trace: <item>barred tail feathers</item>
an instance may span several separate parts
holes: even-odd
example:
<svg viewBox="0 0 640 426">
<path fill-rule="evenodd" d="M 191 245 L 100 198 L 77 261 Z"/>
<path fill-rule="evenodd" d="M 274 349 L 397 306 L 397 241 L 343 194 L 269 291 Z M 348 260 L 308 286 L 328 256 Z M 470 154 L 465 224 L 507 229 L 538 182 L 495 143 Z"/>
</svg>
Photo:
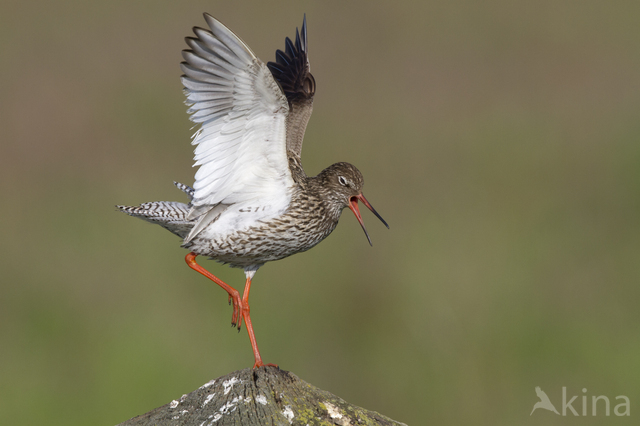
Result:
<svg viewBox="0 0 640 426">
<path fill-rule="evenodd" d="M 195 224 L 195 220 L 188 220 L 187 216 L 191 207 L 191 203 L 187 204 L 178 202 L 160 201 L 144 203 L 138 206 L 129 206 L 117 205 L 116 207 L 121 211 L 131 216 L 140 218 L 151 223 L 157 224 L 184 239 L 189 233 Z M 193 196 L 193 189 L 186 185 L 175 182 L 173 183 L 187 195 L 191 201 Z"/>
</svg>

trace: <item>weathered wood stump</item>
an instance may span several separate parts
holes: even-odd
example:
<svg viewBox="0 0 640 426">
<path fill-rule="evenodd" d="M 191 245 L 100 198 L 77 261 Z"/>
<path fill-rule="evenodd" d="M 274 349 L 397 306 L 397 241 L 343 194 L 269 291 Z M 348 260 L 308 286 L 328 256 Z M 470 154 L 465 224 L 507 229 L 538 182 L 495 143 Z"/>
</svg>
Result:
<svg viewBox="0 0 640 426">
<path fill-rule="evenodd" d="M 192 392 L 184 395 L 179 399 L 120 424 L 119 426 L 149 426 L 154 425 L 215 426 L 241 425 L 245 426 L 272 425 L 299 425 L 303 426 L 328 425 L 364 425 L 407 426 L 379 414 L 350 404 L 335 395 L 304 382 L 292 373 L 273 367 L 262 367 L 255 370 L 249 368 L 234 372 L 209 382 Z"/>
</svg>

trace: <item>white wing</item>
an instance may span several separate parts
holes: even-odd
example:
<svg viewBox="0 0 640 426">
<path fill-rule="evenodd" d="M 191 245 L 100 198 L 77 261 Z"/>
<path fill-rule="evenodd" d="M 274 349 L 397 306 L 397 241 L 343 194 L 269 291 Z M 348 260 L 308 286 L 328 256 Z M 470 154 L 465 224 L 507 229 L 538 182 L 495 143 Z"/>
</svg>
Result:
<svg viewBox="0 0 640 426">
<path fill-rule="evenodd" d="M 198 28 L 193 28 L 197 38 L 186 38 L 190 50 L 182 51 L 185 62 L 180 65 L 184 73 L 182 78 L 191 120 L 201 126 L 194 136 L 192 144 L 196 145 L 194 166 L 200 166 L 195 176 L 193 206 L 189 214 L 190 219 L 200 219 L 185 241 L 189 241 L 231 205 L 238 204 L 267 211 L 276 199 L 276 204 L 288 204 L 289 190 L 294 183 L 289 170 L 286 152 L 286 119 L 289 109 L 287 99 L 265 64 L 259 60 L 242 40 L 212 16 L 204 14 L 211 31 Z"/>
</svg>

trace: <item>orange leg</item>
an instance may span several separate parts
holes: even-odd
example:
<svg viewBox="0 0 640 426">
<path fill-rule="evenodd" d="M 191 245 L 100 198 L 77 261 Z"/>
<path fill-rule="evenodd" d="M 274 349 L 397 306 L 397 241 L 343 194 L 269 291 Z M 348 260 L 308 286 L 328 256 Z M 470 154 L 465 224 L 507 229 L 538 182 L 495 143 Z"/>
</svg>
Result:
<svg viewBox="0 0 640 426">
<path fill-rule="evenodd" d="M 264 364 L 261 357 L 257 344 L 254 333 L 250 317 L 250 309 L 248 301 L 249 294 L 251 283 L 251 278 L 247 278 L 243 295 L 242 302 L 242 315 L 244 318 L 249 336 L 252 348 L 254 354 L 255 362 L 253 368 L 257 368 L 261 367 L 265 365 L 275 367 L 279 367 L 274 364 Z"/>
<path fill-rule="evenodd" d="M 225 290 L 228 294 L 230 303 L 233 302 L 232 326 L 236 326 L 236 323 L 239 331 L 241 327 L 242 315 L 242 302 L 238 291 L 224 282 L 196 263 L 197 254 L 192 252 L 187 255 L 185 259 L 188 266 L 213 281 Z"/>
<path fill-rule="evenodd" d="M 188 266 L 210 279 L 223 288 L 229 294 L 229 300 L 233 302 L 234 309 L 232 319 L 232 324 L 234 327 L 237 323 L 238 330 L 240 330 L 243 317 L 246 324 L 247 329 L 255 359 L 254 368 L 258 368 L 265 365 L 269 366 L 278 367 L 274 364 L 263 364 L 255 337 L 250 317 L 250 309 L 248 301 L 251 283 L 251 279 L 247 278 L 243 295 L 242 300 L 240 298 L 239 292 L 197 264 L 195 259 L 198 255 L 192 252 L 186 256 L 186 261 Z"/>
</svg>

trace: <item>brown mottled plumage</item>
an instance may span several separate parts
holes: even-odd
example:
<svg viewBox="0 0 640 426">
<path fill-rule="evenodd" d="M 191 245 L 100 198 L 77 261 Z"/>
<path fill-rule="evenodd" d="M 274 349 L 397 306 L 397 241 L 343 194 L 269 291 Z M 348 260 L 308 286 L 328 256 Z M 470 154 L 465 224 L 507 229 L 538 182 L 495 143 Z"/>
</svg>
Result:
<svg viewBox="0 0 640 426">
<path fill-rule="evenodd" d="M 349 205 L 350 198 L 361 194 L 364 181 L 361 174 L 356 167 L 348 163 L 337 163 L 322 171 L 318 176 L 304 178 L 294 189 L 289 207 L 282 215 L 267 221 L 262 221 L 254 226 L 226 235 L 222 238 L 212 240 L 197 237 L 182 246 L 200 255 L 204 255 L 233 267 L 257 269 L 267 262 L 281 259 L 296 253 L 308 250 L 328 236 L 336 228 L 342 210 Z M 338 180 L 341 176 L 348 183 L 342 186 Z"/>
<path fill-rule="evenodd" d="M 388 227 L 362 194 L 363 177 L 356 167 L 344 162 L 331 165 L 314 177 L 307 176 L 300 162 L 303 136 L 312 110 L 315 82 L 310 72 L 305 18 L 300 35 L 297 29 L 295 43 L 286 37 L 284 51 L 276 51 L 276 61 L 265 66 L 236 35 L 214 18 L 204 14 L 210 29 L 193 28 L 197 38 L 186 38 L 190 49 L 182 52 L 186 62 L 181 65 L 185 74 L 182 79 L 192 121 L 202 125 L 194 137 L 196 165 L 200 165 L 193 188 L 175 183 L 189 198 L 189 204 L 165 201 L 145 203 L 137 207 L 117 206 L 122 212 L 160 225 L 183 239 L 182 246 L 190 251 L 186 258 L 188 265 L 225 289 L 234 305 L 232 323 L 240 328 L 244 318 L 255 357 L 255 368 L 263 365 L 250 321 L 248 298 L 251 281 L 256 271 L 267 262 L 281 259 L 315 246 L 334 230 L 345 206 L 352 210 L 371 243 L 358 209 L 358 200 L 362 202 Z M 200 254 L 232 267 L 243 268 L 247 279 L 242 300 L 239 292 L 197 264 L 195 259 Z"/>
</svg>

